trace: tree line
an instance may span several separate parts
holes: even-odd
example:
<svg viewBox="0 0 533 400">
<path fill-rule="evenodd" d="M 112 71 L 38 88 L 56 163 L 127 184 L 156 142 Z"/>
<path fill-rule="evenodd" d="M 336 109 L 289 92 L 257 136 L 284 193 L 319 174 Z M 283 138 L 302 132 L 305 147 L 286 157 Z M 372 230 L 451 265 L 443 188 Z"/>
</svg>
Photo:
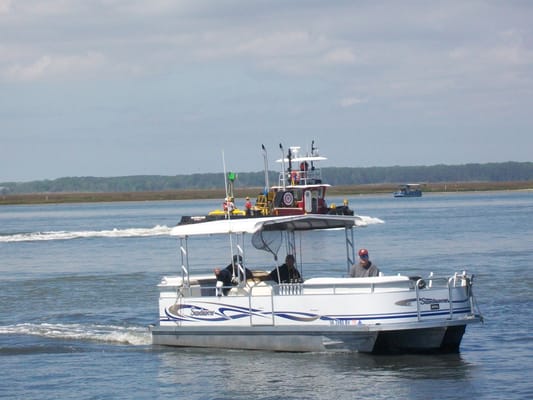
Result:
<svg viewBox="0 0 533 400">
<path fill-rule="evenodd" d="M 366 184 L 438 183 L 443 182 L 488 182 L 533 181 L 533 162 L 505 162 L 496 163 L 453 165 L 413 166 L 369 167 L 365 168 L 333 167 L 322 168 L 322 175 L 325 182 L 335 186 Z M 43 180 L 27 182 L 8 182 L 0 183 L 0 193 L 5 194 L 80 192 L 135 192 L 158 191 L 188 189 L 217 189 L 224 188 L 225 182 L 223 173 L 202 173 L 196 174 L 168 176 L 152 175 L 144 175 L 113 177 L 65 177 L 52 180 Z M 256 187 L 264 187 L 264 171 L 259 172 L 238 172 L 235 182 L 235 188 Z M 270 184 L 276 183 L 278 178 L 278 172 L 269 171 Z"/>
</svg>

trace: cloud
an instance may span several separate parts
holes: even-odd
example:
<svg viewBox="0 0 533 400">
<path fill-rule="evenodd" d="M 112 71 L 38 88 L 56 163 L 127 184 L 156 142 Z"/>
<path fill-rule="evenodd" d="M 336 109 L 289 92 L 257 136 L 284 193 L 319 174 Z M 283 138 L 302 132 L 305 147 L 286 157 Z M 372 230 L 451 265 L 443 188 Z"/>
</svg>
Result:
<svg viewBox="0 0 533 400">
<path fill-rule="evenodd" d="M 80 8 L 84 8 L 83 3 L 75 0 L 23 0 L 25 1 L 0 0 L 0 10 L 1 8 L 2 2 L 7 2 L 8 8 L 8 12 L 12 18 L 22 21 L 35 18 L 47 17 L 57 15 L 65 15 L 79 12 Z"/>
<path fill-rule="evenodd" d="M 79 55 L 43 55 L 36 60 L 23 64 L 17 64 L 10 67 L 6 68 L 3 74 L 6 79 L 16 81 L 31 81 L 49 78 L 56 78 L 60 77 L 63 79 L 78 75 L 80 71 L 93 73 L 105 65 L 105 58 L 102 54 L 95 52 L 89 52 Z"/>
<path fill-rule="evenodd" d="M 253 55 L 264 58 L 275 57 L 282 57 L 291 56 L 293 57 L 304 54 L 308 54 L 312 49 L 316 48 L 316 41 L 312 39 L 307 32 L 297 31 L 286 31 L 282 32 L 271 32 L 270 34 L 253 37 L 249 40 L 244 42 L 237 47 L 236 52 Z"/>
<path fill-rule="evenodd" d="M 2 14 L 6 14 L 10 11 L 11 5 L 11 0 L 0 0 L 0 15 Z"/>
<path fill-rule="evenodd" d="M 349 48 L 336 48 L 338 49 L 333 49 L 325 54 L 324 59 L 325 64 L 334 65 L 348 65 L 355 64 L 357 59 L 355 54 L 353 50 Z"/>
<path fill-rule="evenodd" d="M 347 108 L 355 106 L 361 104 L 368 103 L 368 100 L 354 97 L 347 97 L 349 98 L 345 98 L 341 99 L 339 103 L 342 108 Z"/>
<path fill-rule="evenodd" d="M 520 30 L 510 29 L 499 33 L 499 37 L 502 41 L 487 51 L 487 60 L 497 63 L 507 65 L 533 65 L 533 53 L 532 49 L 527 47 L 527 33 Z"/>
</svg>

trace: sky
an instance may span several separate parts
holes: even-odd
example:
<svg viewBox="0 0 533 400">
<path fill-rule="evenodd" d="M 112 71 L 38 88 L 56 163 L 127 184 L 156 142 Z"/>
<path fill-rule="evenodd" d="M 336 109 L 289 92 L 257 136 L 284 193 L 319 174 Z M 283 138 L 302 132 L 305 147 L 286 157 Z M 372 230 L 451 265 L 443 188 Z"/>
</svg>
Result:
<svg viewBox="0 0 533 400">
<path fill-rule="evenodd" d="M 262 144 L 267 150 L 270 170 L 278 170 L 274 160 L 281 157 L 280 147 L 300 146 L 305 153 L 313 140 L 321 155 L 328 158 L 323 167 L 405 166 L 520 161 L 533 161 L 533 1 L 494 1 L 468 0 L 427 1 L 215 0 L 0 0 L 0 182 L 17 182 L 78 176 L 175 175 L 224 171 L 247 172 L 264 170 Z"/>
</svg>

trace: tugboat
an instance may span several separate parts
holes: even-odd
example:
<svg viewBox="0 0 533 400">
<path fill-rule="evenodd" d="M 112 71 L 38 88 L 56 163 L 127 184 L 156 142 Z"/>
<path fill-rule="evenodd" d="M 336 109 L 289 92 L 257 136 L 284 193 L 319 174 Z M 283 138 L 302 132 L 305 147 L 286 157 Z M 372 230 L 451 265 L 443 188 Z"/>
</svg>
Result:
<svg viewBox="0 0 533 400">
<path fill-rule="evenodd" d="M 193 223 L 221 219 L 300 215 L 311 214 L 354 215 L 346 199 L 341 206 L 332 205 L 328 207 L 325 197 L 327 189 L 330 185 L 323 182 L 322 175 L 318 163 L 328 158 L 320 156 L 313 140 L 310 153 L 303 155 L 300 147 L 296 146 L 289 147 L 286 156 L 282 144 L 280 148 L 283 157 L 276 162 L 282 165 L 278 178 L 277 185 L 270 186 L 268 176 L 268 159 L 266 149 L 262 146 L 265 168 L 265 190 L 258 195 L 253 205 L 247 201 L 249 205 L 244 211 L 234 207 L 234 186 L 235 174 L 231 172 L 227 174 L 226 196 L 222 209 L 212 211 L 205 216 L 183 216 L 179 224 Z"/>
<path fill-rule="evenodd" d="M 292 215 L 317 214 L 354 215 L 353 211 L 349 208 L 346 200 L 342 206 L 336 207 L 328 207 L 325 197 L 327 189 L 330 185 L 323 182 L 322 175 L 318 163 L 328 158 L 320 156 L 313 140 L 311 147 L 311 152 L 305 155 L 301 155 L 301 147 L 289 147 L 286 157 L 276 160 L 282 165 L 278 180 L 278 184 L 273 186 L 265 193 L 258 196 L 254 209 L 264 216 L 283 216 Z M 283 155 L 283 148 L 280 143 L 280 149 Z"/>
</svg>

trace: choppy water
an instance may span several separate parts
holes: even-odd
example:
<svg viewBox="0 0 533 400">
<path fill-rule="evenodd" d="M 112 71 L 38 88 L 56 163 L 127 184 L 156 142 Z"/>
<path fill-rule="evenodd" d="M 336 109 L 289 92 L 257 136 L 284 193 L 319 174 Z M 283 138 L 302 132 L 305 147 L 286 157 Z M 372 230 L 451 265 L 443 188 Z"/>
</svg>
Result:
<svg viewBox="0 0 533 400">
<path fill-rule="evenodd" d="M 503 192 L 472 194 L 428 194 L 420 199 L 395 199 L 390 196 L 361 196 L 348 199 L 358 213 L 382 218 L 386 223 L 357 230 L 357 244 L 368 248 L 374 262 L 388 275 L 400 272 L 408 274 L 449 273 L 465 269 L 475 274 L 477 300 L 486 320 L 484 325 L 468 326 L 459 355 L 433 356 L 375 356 L 359 354 L 293 354 L 262 352 L 164 348 L 151 346 L 146 326 L 157 321 L 157 284 L 161 276 L 177 273 L 177 244 L 167 233 L 182 215 L 201 214 L 219 205 L 213 201 L 148 202 L 0 207 L 0 398 L 53 399 L 155 398 L 160 399 L 349 399 L 353 398 L 424 399 L 478 398 L 483 399 L 520 399 L 533 397 L 533 385 L 528 373 L 533 364 L 532 328 L 533 284 L 533 192 Z M 318 245 L 306 267 L 306 273 L 329 274 L 317 268 L 324 262 L 340 277 L 345 267 L 335 262 L 338 248 Z M 208 272 L 217 263 L 220 253 L 197 262 L 196 268 Z M 220 243 L 213 246 L 218 250 L 225 246 Z"/>
</svg>

